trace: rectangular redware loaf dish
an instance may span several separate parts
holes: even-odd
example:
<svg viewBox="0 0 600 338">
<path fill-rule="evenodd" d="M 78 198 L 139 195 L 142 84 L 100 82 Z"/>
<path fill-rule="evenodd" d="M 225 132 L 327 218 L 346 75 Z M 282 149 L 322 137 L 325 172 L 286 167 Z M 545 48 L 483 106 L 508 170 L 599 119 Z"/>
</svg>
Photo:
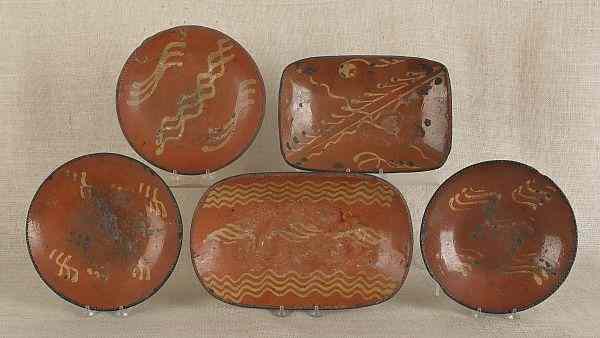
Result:
<svg viewBox="0 0 600 338">
<path fill-rule="evenodd" d="M 390 184 L 375 177 L 357 174 L 313 173 L 266 173 L 242 175 L 226 179 L 212 186 L 200 200 L 193 219 L 191 231 L 191 252 L 197 275 L 207 291 L 220 300 L 237 305 L 266 308 L 311 309 L 316 305 L 321 309 L 339 309 L 361 307 L 381 302 L 393 296 L 404 282 L 410 264 L 412 251 L 412 230 L 409 211 L 401 194 Z"/>
<path fill-rule="evenodd" d="M 450 81 L 446 67 L 438 62 L 418 58 L 389 56 L 328 56 L 307 58 L 293 63 L 284 70 L 281 80 L 279 103 L 279 119 L 281 150 L 286 162 L 297 168 L 320 171 L 386 172 L 411 172 L 431 170 L 441 167 L 447 159 L 451 146 L 451 100 Z"/>
</svg>

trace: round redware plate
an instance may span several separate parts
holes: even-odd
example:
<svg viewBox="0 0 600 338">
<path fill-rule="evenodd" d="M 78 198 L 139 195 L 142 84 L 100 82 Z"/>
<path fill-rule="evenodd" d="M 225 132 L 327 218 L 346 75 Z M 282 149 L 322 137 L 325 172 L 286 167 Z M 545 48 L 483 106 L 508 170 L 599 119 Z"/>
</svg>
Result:
<svg viewBox="0 0 600 338">
<path fill-rule="evenodd" d="M 123 67 L 117 85 L 117 112 L 121 128 L 126 138 L 137 153 L 152 164 L 162 169 L 183 174 L 200 174 L 222 168 L 238 158 L 250 145 L 257 133 L 263 119 L 265 103 L 265 92 L 263 80 L 255 63 L 246 50 L 236 41 L 219 31 L 199 26 L 180 26 L 161 32 L 145 40 L 130 56 Z"/>
<path fill-rule="evenodd" d="M 488 313 L 508 313 L 525 310 L 543 301 L 556 291 L 568 275 L 575 258 L 577 246 L 577 230 L 573 211 L 566 197 L 554 182 L 534 169 L 521 163 L 509 161 L 489 161 L 470 166 L 456 173 L 442 184 L 430 201 L 423 218 L 420 237 L 422 254 L 429 272 L 448 296 L 466 307 Z"/>
<path fill-rule="evenodd" d="M 50 175 L 39 188 L 32 201 L 28 212 L 26 229 L 28 249 L 33 263 L 42 280 L 55 292 L 64 299 L 79 306 L 101 311 L 112 311 L 136 305 L 154 294 L 169 277 L 177 261 L 181 247 L 182 227 L 179 209 L 171 192 L 158 175 L 142 163 L 123 155 L 100 153 L 80 157 L 63 164 Z"/>
</svg>

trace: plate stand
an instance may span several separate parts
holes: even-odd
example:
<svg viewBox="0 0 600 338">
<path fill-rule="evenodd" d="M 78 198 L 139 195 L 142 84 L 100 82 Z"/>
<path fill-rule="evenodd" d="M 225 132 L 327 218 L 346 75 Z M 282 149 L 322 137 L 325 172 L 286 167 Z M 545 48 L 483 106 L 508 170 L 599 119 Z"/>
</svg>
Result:
<svg viewBox="0 0 600 338">
<path fill-rule="evenodd" d="M 320 310 L 318 305 L 315 305 L 312 310 L 308 310 L 307 313 L 310 317 L 315 318 L 319 318 L 323 316 L 322 312 Z"/>
<path fill-rule="evenodd" d="M 110 311 L 110 315 L 111 313 L 114 317 L 121 318 L 127 318 L 129 314 L 129 311 L 122 306 L 117 310 L 115 311 Z M 85 309 L 84 309 L 86 317 L 94 317 L 101 311 L 96 311 L 91 309 L 90 306 L 85 306 Z"/>
<path fill-rule="evenodd" d="M 277 317 L 282 318 L 286 317 L 290 315 L 292 311 L 285 309 L 284 306 L 279 306 L 279 308 L 270 311 Z"/>
<path fill-rule="evenodd" d="M 516 308 L 513 308 L 511 312 L 506 314 L 497 314 L 485 313 L 482 311 L 482 307 L 479 307 L 475 310 L 471 309 L 471 314 L 474 319 L 480 319 L 484 317 L 490 318 L 492 317 L 499 318 L 503 318 L 509 320 L 515 320 L 519 319 L 519 315 Z M 442 293 L 439 284 L 434 282 L 435 286 L 434 287 L 434 296 L 439 297 Z"/>
<path fill-rule="evenodd" d="M 218 178 L 216 174 L 212 172 L 207 168 L 203 174 L 197 175 L 182 175 L 178 174 L 175 170 L 170 173 L 165 180 L 167 184 L 170 188 L 207 188 L 216 182 Z"/>
<path fill-rule="evenodd" d="M 270 310 L 274 316 L 281 318 L 287 317 L 294 311 L 286 309 L 285 310 L 284 306 L 279 306 L 279 308 L 277 309 Z M 323 314 L 318 305 L 315 305 L 312 310 L 307 310 L 305 311 L 307 315 L 313 318 L 319 318 L 323 316 Z"/>
</svg>

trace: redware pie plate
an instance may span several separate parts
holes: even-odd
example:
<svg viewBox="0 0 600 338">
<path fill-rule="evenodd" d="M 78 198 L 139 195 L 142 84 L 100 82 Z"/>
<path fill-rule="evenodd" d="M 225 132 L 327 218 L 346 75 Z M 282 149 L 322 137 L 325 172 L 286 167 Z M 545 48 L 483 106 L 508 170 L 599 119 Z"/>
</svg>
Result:
<svg viewBox="0 0 600 338">
<path fill-rule="evenodd" d="M 412 230 L 409 211 L 401 194 L 389 183 L 371 176 L 355 174 L 285 173 L 266 173 L 236 176 L 217 183 L 206 192 L 198 204 L 192 223 L 190 238 L 191 253 L 197 276 L 210 294 L 227 303 L 249 307 L 299 309 L 339 309 L 360 307 L 375 304 L 391 298 L 403 284 L 409 268 L 412 252 Z"/>
<path fill-rule="evenodd" d="M 130 56 L 123 67 L 117 85 L 117 113 L 122 131 L 132 147 L 140 156 L 161 169 L 182 174 L 204 174 L 206 170 L 214 171 L 227 165 L 239 157 L 249 146 L 257 133 L 263 118 L 265 103 L 265 91 L 263 81 L 258 69 L 249 53 L 238 43 L 230 37 L 216 30 L 199 26 L 180 26 L 163 31 L 145 40 Z"/>
<path fill-rule="evenodd" d="M 421 229 L 421 248 L 424 260 L 430 273 L 449 297 L 472 309 L 490 313 L 509 313 L 527 309 L 541 302 L 555 292 L 568 275 L 575 258 L 577 246 L 577 230 L 573 211 L 566 197 L 553 181 L 527 165 L 510 161 L 489 161 L 467 167 L 446 180 L 435 193 L 426 209 Z"/>
<path fill-rule="evenodd" d="M 112 311 L 133 306 L 145 300 L 157 291 L 169 277 L 177 261 L 181 247 L 182 227 L 178 206 L 170 191 L 158 175 L 142 163 L 122 155 L 101 153 L 86 155 L 72 160 L 57 168 L 40 186 L 31 203 L 27 218 L 27 243 L 31 259 L 42 280 L 62 298 L 76 305 L 99 311 Z"/>
</svg>

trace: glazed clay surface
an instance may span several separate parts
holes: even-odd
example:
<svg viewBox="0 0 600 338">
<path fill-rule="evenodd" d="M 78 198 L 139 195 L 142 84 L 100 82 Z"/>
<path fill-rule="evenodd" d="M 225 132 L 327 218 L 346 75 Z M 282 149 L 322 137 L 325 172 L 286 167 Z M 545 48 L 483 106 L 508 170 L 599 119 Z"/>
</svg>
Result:
<svg viewBox="0 0 600 338">
<path fill-rule="evenodd" d="M 31 203 L 27 220 L 27 241 L 32 261 L 44 282 L 61 297 L 77 305 L 95 310 L 115 310 L 135 305 L 152 295 L 166 280 L 174 268 L 181 248 L 182 228 L 178 207 L 168 188 L 152 170 L 137 161 L 121 155 L 111 154 L 93 154 L 74 159 L 55 170 L 40 187 Z"/>
<path fill-rule="evenodd" d="M 378 172 L 381 168 L 384 172 L 411 172 L 435 169 L 443 165 L 447 158 L 451 147 L 451 96 L 448 72 L 442 64 L 424 59 L 392 56 L 332 56 L 328 57 L 315 57 L 298 61 L 288 66 L 282 74 L 279 103 L 279 118 L 281 151 L 288 164 L 303 169 L 329 171 Z"/>
<path fill-rule="evenodd" d="M 199 174 L 220 169 L 239 157 L 252 142 L 262 122 L 265 103 L 265 93 L 263 81 L 256 65 L 251 57 L 243 47 L 231 38 L 220 32 L 209 28 L 196 26 L 182 26 L 163 31 L 147 39 L 131 55 L 122 69 L 117 86 L 117 110 L 122 131 L 133 148 L 146 160 L 163 169 L 184 174 Z"/>
<path fill-rule="evenodd" d="M 421 250 L 429 272 L 451 298 L 470 308 L 492 313 L 507 313 L 526 309 L 539 303 L 551 295 L 565 279 L 574 261 L 577 247 L 577 231 L 573 212 L 565 196 L 551 180 L 530 167 L 516 162 L 506 161 L 492 161 L 478 164 L 462 170 L 443 183 L 431 200 L 426 210 L 421 230 Z"/>
<path fill-rule="evenodd" d="M 409 212 L 402 196 L 394 187 L 382 180 L 366 175 L 278 173 L 241 175 L 221 181 L 210 188 L 200 200 L 193 219 L 191 231 L 191 252 L 197 275 L 204 286 L 214 297 L 229 303 L 252 307 L 298 309 L 312 309 L 315 305 L 322 309 L 336 309 L 360 307 L 381 302 L 393 296 L 404 282 L 411 261 L 412 249 L 412 230 Z"/>
</svg>

